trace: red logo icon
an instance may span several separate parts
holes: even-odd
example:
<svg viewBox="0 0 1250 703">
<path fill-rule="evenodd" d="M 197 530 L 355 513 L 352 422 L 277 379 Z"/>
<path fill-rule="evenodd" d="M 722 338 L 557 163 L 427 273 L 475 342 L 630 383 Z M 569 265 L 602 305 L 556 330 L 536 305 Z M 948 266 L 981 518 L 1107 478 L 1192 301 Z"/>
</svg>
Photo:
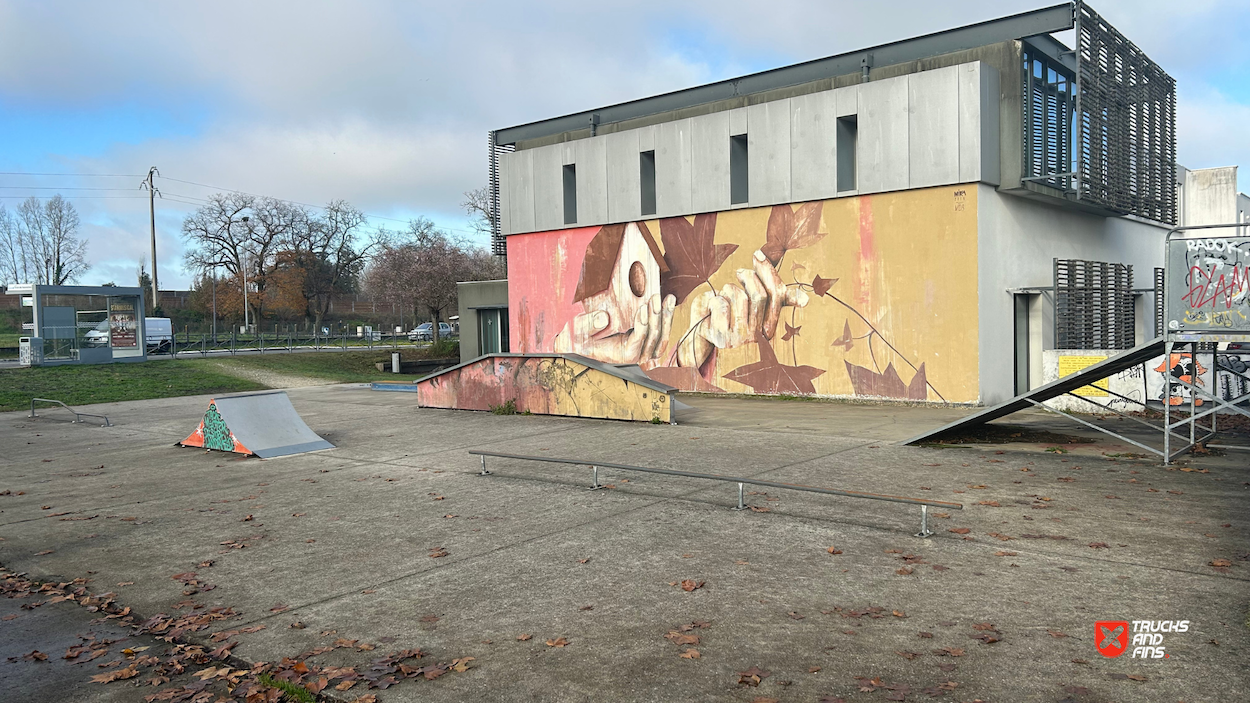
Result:
<svg viewBox="0 0 1250 703">
<path fill-rule="evenodd" d="M 1095 641 L 1099 653 L 1106 657 L 1112 658 L 1120 656 L 1127 649 L 1129 638 L 1129 623 L 1125 621 L 1097 621 L 1095 625 Z"/>
</svg>

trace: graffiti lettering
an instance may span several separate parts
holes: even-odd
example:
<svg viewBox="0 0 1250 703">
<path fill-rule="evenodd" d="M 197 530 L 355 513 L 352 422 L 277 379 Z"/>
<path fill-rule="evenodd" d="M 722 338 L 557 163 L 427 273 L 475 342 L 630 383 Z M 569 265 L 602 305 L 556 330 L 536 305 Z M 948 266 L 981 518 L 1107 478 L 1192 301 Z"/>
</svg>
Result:
<svg viewBox="0 0 1250 703">
<path fill-rule="evenodd" d="M 1192 309 L 1217 308 L 1224 310 L 1250 306 L 1250 251 L 1244 243 L 1237 243 L 1222 238 L 1186 241 L 1188 271 L 1187 275 L 1188 291 L 1183 299 Z M 1225 324 L 1201 320 L 1193 320 L 1210 324 Z"/>
<path fill-rule="evenodd" d="M 1209 312 L 1200 310 L 1185 310 L 1182 321 L 1188 324 L 1201 324 L 1231 328 L 1236 324 L 1236 316 L 1244 320 L 1248 319 L 1246 314 L 1238 310 Z"/>
</svg>

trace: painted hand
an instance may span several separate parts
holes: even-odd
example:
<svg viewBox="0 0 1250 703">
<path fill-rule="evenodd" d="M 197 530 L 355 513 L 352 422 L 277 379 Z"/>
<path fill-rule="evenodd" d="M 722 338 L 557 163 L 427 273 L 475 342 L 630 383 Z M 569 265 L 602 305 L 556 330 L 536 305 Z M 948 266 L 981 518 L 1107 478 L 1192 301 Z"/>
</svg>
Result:
<svg viewBox="0 0 1250 703">
<path fill-rule="evenodd" d="M 810 297 L 800 288 L 787 286 L 763 252 L 758 250 L 753 254 L 753 269 L 740 269 L 735 273 L 741 285 L 726 284 L 719 293 L 708 291 L 693 299 L 691 311 L 691 328 L 683 338 L 678 351 L 678 365 L 699 367 L 704 363 L 715 348 L 731 348 L 755 341 L 760 333 L 769 340 L 775 335 L 783 306 L 806 307 Z"/>
<path fill-rule="evenodd" d="M 671 331 L 673 313 L 676 305 L 675 297 L 670 295 L 661 300 L 660 295 L 653 295 L 648 303 L 639 307 L 632 326 L 627 332 L 598 337 L 611 323 L 610 313 L 602 310 L 588 312 L 577 315 L 553 340 L 553 351 L 560 353 L 577 353 L 606 363 L 621 364 L 643 364 L 660 356 L 667 346 Z"/>
</svg>

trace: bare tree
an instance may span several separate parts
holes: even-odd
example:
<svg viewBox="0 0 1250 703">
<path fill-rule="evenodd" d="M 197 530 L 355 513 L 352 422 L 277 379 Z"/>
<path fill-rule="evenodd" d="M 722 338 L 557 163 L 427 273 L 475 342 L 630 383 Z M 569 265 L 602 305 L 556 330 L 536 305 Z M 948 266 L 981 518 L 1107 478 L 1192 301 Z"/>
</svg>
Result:
<svg viewBox="0 0 1250 703">
<path fill-rule="evenodd" d="M 371 263 L 366 273 L 366 287 L 376 295 L 400 304 L 422 309 L 431 316 L 434 341 L 439 339 L 438 326 L 446 313 L 457 305 L 456 282 L 495 277 L 499 272 L 499 264 L 485 250 L 451 238 L 425 217 L 410 221 L 407 229 L 398 235 L 399 243 L 387 242 Z"/>
<path fill-rule="evenodd" d="M 44 203 L 34 196 L 19 204 L 16 217 L 10 215 L 6 210 L 0 209 L 0 246 L 8 247 L 4 259 L 0 264 L 0 275 L 9 282 L 31 282 L 54 285 L 62 285 L 76 281 L 89 269 L 86 259 L 86 243 L 77 238 L 80 219 L 73 205 L 58 194 Z"/>
<path fill-rule="evenodd" d="M 470 216 L 470 224 L 478 234 L 485 234 L 489 235 L 492 231 L 491 222 L 491 207 L 489 191 L 487 185 L 464 193 L 465 200 L 461 204 L 462 209 Z"/>
<path fill-rule="evenodd" d="M 29 281 L 25 256 L 25 250 L 23 246 L 17 219 L 12 216 L 4 206 L 0 203 L 0 246 L 3 250 L 0 255 L 0 283 L 9 284 L 25 282 Z"/>
<path fill-rule="evenodd" d="M 217 267 L 225 268 L 230 279 L 246 279 L 247 288 L 256 290 L 256 296 L 248 296 L 248 305 L 258 320 L 262 314 L 268 274 L 272 271 L 282 242 L 301 236 L 300 232 L 310 226 L 311 222 L 307 209 L 282 201 L 237 193 L 212 195 L 206 204 L 184 219 L 182 233 L 188 244 L 185 260 L 186 268 L 193 271 L 210 271 Z"/>
<path fill-rule="evenodd" d="M 332 294 L 354 290 L 370 254 L 381 246 L 388 236 L 385 230 L 379 230 L 361 241 L 361 229 L 368 220 L 364 214 L 343 200 L 328 203 L 324 213 L 311 218 L 307 226 L 293 230 L 283 244 L 291 261 L 302 270 L 303 294 L 307 300 L 308 311 L 313 320 L 313 329 L 319 329 L 323 318 L 328 314 Z"/>
</svg>

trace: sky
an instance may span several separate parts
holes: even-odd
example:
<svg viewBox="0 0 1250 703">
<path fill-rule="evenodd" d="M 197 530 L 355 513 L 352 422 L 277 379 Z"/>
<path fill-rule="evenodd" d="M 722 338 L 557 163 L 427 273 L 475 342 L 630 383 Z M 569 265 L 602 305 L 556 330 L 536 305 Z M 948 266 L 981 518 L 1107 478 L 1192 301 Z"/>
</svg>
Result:
<svg viewBox="0 0 1250 703">
<path fill-rule="evenodd" d="M 162 289 L 188 288 L 191 277 L 182 267 L 181 221 L 212 193 L 236 190 L 317 205 L 343 198 L 371 216 L 370 226 L 397 227 L 419 215 L 476 242 L 461 206 L 464 192 L 487 183 L 486 131 L 656 94 L 1048 6 L 1046 0 L 966 0 L 962 2 L 829 0 L 749 2 L 738 0 L 638 0 L 628 3 L 271 0 L 155 3 L 134 1 L 0 0 L 0 203 L 11 209 L 29 195 L 70 197 L 81 215 L 91 269 L 80 282 L 132 284 L 139 260 L 149 252 L 148 202 L 138 183 L 153 165 L 159 169 L 157 215 L 159 277 Z M 1101 0 L 1090 5 L 1178 80 L 1178 161 L 1189 168 L 1239 165 L 1240 190 L 1250 193 L 1250 0 Z"/>
</svg>

